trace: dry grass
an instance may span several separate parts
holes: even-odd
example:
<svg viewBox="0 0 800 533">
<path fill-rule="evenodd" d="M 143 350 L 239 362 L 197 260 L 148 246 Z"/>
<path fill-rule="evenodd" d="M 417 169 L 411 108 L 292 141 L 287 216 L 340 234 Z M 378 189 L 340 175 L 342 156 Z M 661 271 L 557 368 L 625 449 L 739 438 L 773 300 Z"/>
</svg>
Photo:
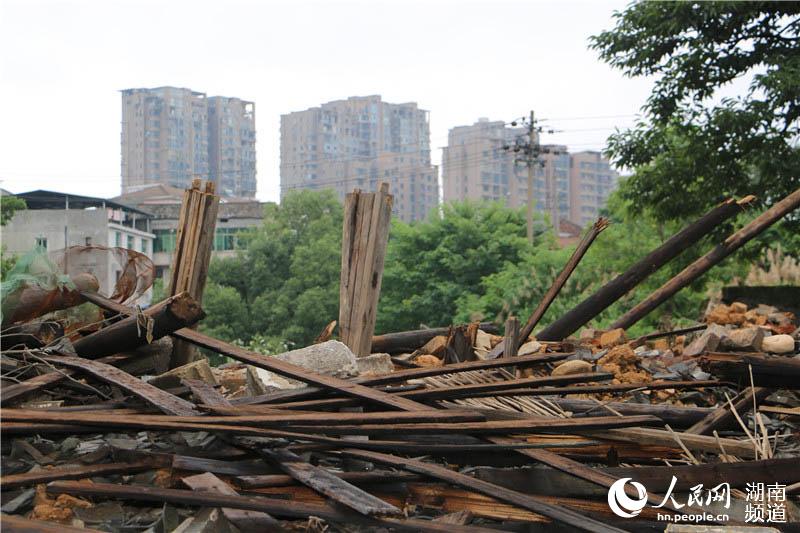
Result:
<svg viewBox="0 0 800 533">
<path fill-rule="evenodd" d="M 750 269 L 745 279 L 745 285 L 757 286 L 800 285 L 800 259 L 791 255 L 784 253 L 779 243 L 776 248 L 768 249 L 765 253 L 764 261 L 760 264 L 754 264 Z"/>
</svg>

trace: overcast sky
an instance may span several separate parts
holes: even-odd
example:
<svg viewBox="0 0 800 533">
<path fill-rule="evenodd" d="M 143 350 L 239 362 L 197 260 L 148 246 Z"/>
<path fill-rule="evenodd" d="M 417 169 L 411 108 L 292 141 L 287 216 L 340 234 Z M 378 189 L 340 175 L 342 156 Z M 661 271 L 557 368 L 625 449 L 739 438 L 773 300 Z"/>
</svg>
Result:
<svg viewBox="0 0 800 533">
<path fill-rule="evenodd" d="M 109 198 L 120 193 L 120 146 L 121 88 L 175 85 L 214 95 L 235 96 L 256 102 L 258 199 L 279 199 L 279 115 L 354 95 L 380 94 L 388 102 L 414 101 L 430 112 L 433 159 L 438 164 L 450 127 L 474 123 L 479 117 L 508 121 L 533 111 L 563 133 L 544 136 L 542 141 L 567 144 L 571 150 L 601 149 L 612 128 L 629 126 L 649 93 L 650 81 L 628 79 L 598 60 L 596 52 L 588 49 L 588 36 L 612 27 L 612 12 L 623 9 L 628 1 L 410 2 L 124 1 L 78 1 L 0 0 L 0 186 L 15 193 L 41 188 Z"/>
</svg>

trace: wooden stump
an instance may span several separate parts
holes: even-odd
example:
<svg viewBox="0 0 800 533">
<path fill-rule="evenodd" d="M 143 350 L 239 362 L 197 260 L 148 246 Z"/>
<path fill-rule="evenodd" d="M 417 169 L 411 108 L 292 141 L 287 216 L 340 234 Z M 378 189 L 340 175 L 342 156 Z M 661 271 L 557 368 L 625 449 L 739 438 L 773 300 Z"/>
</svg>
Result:
<svg viewBox="0 0 800 533">
<path fill-rule="evenodd" d="M 205 191 L 201 190 L 201 180 L 197 178 L 193 180 L 191 188 L 185 191 L 179 219 L 175 250 L 173 259 L 169 289 L 170 296 L 185 291 L 200 304 L 202 300 L 214 238 L 219 202 L 219 196 L 214 195 L 214 182 L 206 182 Z M 176 368 L 190 362 L 194 359 L 195 348 L 189 343 L 179 340 L 175 340 L 170 368 Z"/>
<path fill-rule="evenodd" d="M 359 357 L 370 355 L 386 250 L 390 225 L 393 198 L 388 192 L 388 184 L 382 183 L 377 193 L 364 193 L 357 189 L 346 196 L 344 208 L 340 294 L 339 324 L 341 340 Z"/>
</svg>

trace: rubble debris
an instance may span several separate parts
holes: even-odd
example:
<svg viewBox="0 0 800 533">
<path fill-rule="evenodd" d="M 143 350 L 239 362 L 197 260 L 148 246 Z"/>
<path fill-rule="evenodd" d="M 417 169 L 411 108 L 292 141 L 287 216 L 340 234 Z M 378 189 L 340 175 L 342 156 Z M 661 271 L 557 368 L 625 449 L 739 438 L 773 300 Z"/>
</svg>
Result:
<svg viewBox="0 0 800 533">
<path fill-rule="evenodd" d="M 625 330 L 585 330 L 581 340 L 548 341 L 517 331 L 512 318 L 500 338 L 495 326 L 476 323 L 372 337 L 372 353 L 357 353 L 334 339 L 272 357 L 255 353 L 191 329 L 160 313 L 174 298 L 153 306 L 148 314 L 88 291 L 81 297 L 114 314 L 92 329 L 78 333 L 58 324 L 68 337 L 41 342 L 38 325 L 28 329 L 39 340 L 2 350 L 3 385 L 0 430 L 9 443 L 2 449 L 2 525 L 11 529 L 69 532 L 83 526 L 100 530 L 169 531 L 443 531 L 551 530 L 615 531 L 652 528 L 657 513 L 686 513 L 685 501 L 697 485 L 731 484 L 731 521 L 719 525 L 710 514 L 703 526 L 740 525 L 748 482 L 796 484 L 800 362 L 796 354 L 797 317 L 780 309 L 734 303 L 723 308 L 712 304 L 703 323 L 628 339 Z M 203 359 L 169 371 L 156 358 L 165 348 L 147 345 L 147 330 L 221 354 L 235 360 L 213 368 Z M 624 476 L 647 485 L 647 508 L 637 517 L 620 521 L 607 507 L 608 490 Z M 789 528 L 798 522 L 796 487 L 785 494 Z M 727 202 L 711 219 L 740 208 Z M 665 492 L 673 475 L 678 476 L 670 502 Z M 625 487 L 631 499 L 640 497 L 634 486 Z M 697 238 L 710 228 L 692 228 Z M 770 343 L 786 346 L 781 354 Z"/>
<path fill-rule="evenodd" d="M 378 376 L 380 375 L 389 374 L 394 371 L 394 366 L 389 354 L 374 353 L 368 356 L 356 358 L 356 363 L 358 370 L 358 375 L 364 377 Z"/>
<path fill-rule="evenodd" d="M 201 359 L 173 369 L 152 378 L 148 381 L 149 384 L 162 389 L 168 389 L 178 387 L 183 379 L 192 379 L 199 380 L 214 385 L 219 384 L 206 359 Z"/>
<path fill-rule="evenodd" d="M 762 342 L 762 347 L 765 352 L 777 354 L 786 354 L 794 352 L 795 348 L 795 342 L 791 335 L 784 334 L 774 335 L 764 338 Z"/>
<path fill-rule="evenodd" d="M 628 344 L 614 346 L 606 355 L 599 359 L 597 363 L 599 368 L 614 375 L 612 383 L 616 384 L 629 383 L 637 383 L 644 384 L 653 380 L 650 374 L 640 369 L 638 365 L 639 358 Z"/>
<path fill-rule="evenodd" d="M 593 365 L 587 361 L 577 360 L 567 360 L 558 365 L 551 373 L 551 376 L 560 376 L 585 373 L 592 371 Z"/>
<path fill-rule="evenodd" d="M 350 349 L 342 342 L 333 340 L 275 355 L 270 357 L 322 374 L 342 378 L 347 378 L 359 375 L 356 357 Z M 258 376 L 267 387 L 275 387 L 280 389 L 295 388 L 305 386 L 302 381 L 287 379 L 273 372 L 260 368 L 254 369 Z"/>
</svg>

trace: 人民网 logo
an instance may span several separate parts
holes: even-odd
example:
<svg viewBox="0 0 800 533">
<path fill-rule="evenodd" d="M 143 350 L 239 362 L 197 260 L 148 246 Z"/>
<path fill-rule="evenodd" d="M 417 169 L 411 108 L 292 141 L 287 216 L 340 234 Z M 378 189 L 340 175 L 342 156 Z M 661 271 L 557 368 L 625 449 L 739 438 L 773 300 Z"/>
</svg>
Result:
<svg viewBox="0 0 800 533">
<path fill-rule="evenodd" d="M 645 506 L 647 502 L 647 492 L 644 486 L 637 482 L 631 482 L 631 484 L 636 490 L 638 494 L 638 499 L 634 499 L 628 496 L 625 490 L 625 485 L 632 478 L 621 478 L 612 484 L 608 493 L 608 504 L 612 511 L 618 516 L 625 518 L 632 518 L 638 515 Z"/>
</svg>

